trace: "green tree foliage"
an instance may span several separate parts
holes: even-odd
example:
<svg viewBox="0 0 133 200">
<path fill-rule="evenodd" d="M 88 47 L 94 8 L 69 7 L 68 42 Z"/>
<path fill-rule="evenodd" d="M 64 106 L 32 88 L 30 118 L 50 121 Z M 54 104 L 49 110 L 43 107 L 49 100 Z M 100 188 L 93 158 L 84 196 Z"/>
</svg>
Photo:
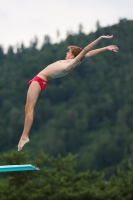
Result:
<svg viewBox="0 0 133 200">
<path fill-rule="evenodd" d="M 87 200 L 85 199 L 92 200 L 133 200 L 133 166 L 131 162 L 129 162 L 127 174 L 123 173 L 120 169 L 117 170 L 117 174 L 112 176 L 109 180 L 106 180 L 103 173 L 99 173 L 95 171 L 92 172 L 88 171 L 75 173 L 76 164 L 75 159 L 76 157 L 69 154 L 64 158 L 59 155 L 55 158 L 56 157 L 49 156 L 41 152 L 32 159 L 32 161 L 28 159 L 28 154 L 24 152 L 20 153 L 14 151 L 9 154 L 5 154 L 0 157 L 0 162 L 2 165 L 15 164 L 28 164 L 30 163 L 40 168 L 40 170 L 38 171 L 8 172 L 0 174 L 0 200 L 24 200 L 22 199 L 30 200 L 67 200 Z"/>
<path fill-rule="evenodd" d="M 26 95 L 28 87 L 27 82 L 49 64 L 60 59 L 64 59 L 68 45 L 77 45 L 83 48 L 85 46 L 101 35 L 115 35 L 112 40 L 103 40 L 95 47 L 98 48 L 112 44 L 116 44 L 120 49 L 118 53 L 109 52 L 105 52 L 94 57 L 87 59 L 70 74 L 62 78 L 49 81 L 46 90 L 40 94 L 39 99 L 35 108 L 35 119 L 30 134 L 31 142 L 24 147 L 29 153 L 32 156 L 36 155 L 41 149 L 45 152 L 53 156 L 61 155 L 65 156 L 69 153 L 78 154 L 77 161 L 77 169 L 80 170 L 94 169 L 99 170 L 108 169 L 110 173 L 118 164 L 122 165 L 124 159 L 124 162 L 133 155 L 133 94 L 133 39 L 132 35 L 133 31 L 133 21 L 122 19 L 119 23 L 112 26 L 98 28 L 96 32 L 92 32 L 87 35 L 82 32 L 75 34 L 68 34 L 66 40 L 56 44 L 51 44 L 51 39 L 47 34 L 44 38 L 44 43 L 40 49 L 37 49 L 38 39 L 31 42 L 30 47 L 26 48 L 23 44 L 17 48 L 16 54 L 13 47 L 9 47 L 8 51 L 5 55 L 1 46 L 0 49 L 0 139 L 1 143 L 0 148 L 1 153 L 13 149 L 17 149 L 17 145 L 23 129 L 24 117 L 24 108 Z"/>
</svg>

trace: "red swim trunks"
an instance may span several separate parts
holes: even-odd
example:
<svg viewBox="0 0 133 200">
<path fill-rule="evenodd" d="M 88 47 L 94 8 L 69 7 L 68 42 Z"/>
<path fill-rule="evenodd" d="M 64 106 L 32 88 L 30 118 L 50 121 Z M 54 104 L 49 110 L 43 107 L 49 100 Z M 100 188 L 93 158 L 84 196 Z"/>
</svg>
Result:
<svg viewBox="0 0 133 200">
<path fill-rule="evenodd" d="M 37 76 L 36 76 L 28 82 L 29 87 L 30 85 L 33 81 L 37 81 L 39 84 L 41 88 L 41 92 L 45 89 L 47 85 L 47 81 L 46 81 L 41 78 Z"/>
</svg>

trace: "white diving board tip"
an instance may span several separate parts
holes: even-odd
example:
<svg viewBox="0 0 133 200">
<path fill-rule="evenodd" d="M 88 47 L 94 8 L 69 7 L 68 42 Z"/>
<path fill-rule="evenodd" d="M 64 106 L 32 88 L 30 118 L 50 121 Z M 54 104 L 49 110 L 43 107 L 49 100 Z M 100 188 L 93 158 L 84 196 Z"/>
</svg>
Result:
<svg viewBox="0 0 133 200">
<path fill-rule="evenodd" d="M 28 171 L 39 170 L 39 168 L 30 164 L 25 164 L 27 165 L 6 165 L 0 166 L 0 172 L 8 172 L 23 171 Z"/>
</svg>

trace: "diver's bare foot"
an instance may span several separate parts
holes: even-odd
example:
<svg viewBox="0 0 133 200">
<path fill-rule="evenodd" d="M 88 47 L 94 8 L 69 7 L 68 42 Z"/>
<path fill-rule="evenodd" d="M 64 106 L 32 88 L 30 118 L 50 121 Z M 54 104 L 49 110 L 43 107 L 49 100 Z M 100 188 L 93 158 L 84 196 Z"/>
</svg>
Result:
<svg viewBox="0 0 133 200">
<path fill-rule="evenodd" d="M 29 142 L 29 138 L 28 137 L 26 138 L 21 138 L 18 145 L 18 151 L 20 151 L 23 147 L 25 144 Z"/>
</svg>

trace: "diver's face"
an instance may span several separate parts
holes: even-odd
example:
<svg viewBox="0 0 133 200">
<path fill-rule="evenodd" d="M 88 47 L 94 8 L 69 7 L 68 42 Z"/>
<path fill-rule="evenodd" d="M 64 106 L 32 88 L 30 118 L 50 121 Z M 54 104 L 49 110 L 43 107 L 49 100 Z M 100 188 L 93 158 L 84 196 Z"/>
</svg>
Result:
<svg viewBox="0 0 133 200">
<path fill-rule="evenodd" d="M 74 57 L 70 49 L 66 54 L 66 59 L 65 57 L 66 60 L 71 59 L 75 58 Z"/>
</svg>

